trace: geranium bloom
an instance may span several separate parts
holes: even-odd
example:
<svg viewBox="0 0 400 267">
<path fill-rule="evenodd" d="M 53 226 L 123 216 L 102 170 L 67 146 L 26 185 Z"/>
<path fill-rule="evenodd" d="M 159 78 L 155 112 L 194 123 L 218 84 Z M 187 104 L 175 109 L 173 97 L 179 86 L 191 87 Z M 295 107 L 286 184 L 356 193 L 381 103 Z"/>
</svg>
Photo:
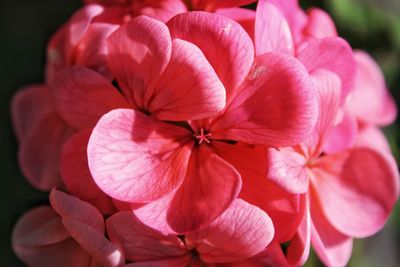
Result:
<svg viewBox="0 0 400 267">
<path fill-rule="evenodd" d="M 387 155 L 366 147 L 356 147 L 332 154 L 326 154 L 323 149 L 325 140 L 333 127 L 340 100 L 340 81 L 336 75 L 324 73 L 323 74 L 312 76 L 320 97 L 320 118 L 312 138 L 299 147 L 277 151 L 270 149 L 269 154 L 269 177 L 274 180 L 287 190 L 297 194 L 307 191 L 308 204 L 303 220 L 303 224 L 293 242 L 289 247 L 289 260 L 302 264 L 307 257 L 310 239 L 317 253 L 323 262 L 328 265 L 345 265 L 350 257 L 353 237 L 361 238 L 371 235 L 383 227 L 398 197 L 399 191 L 399 179 L 397 171 L 393 166 L 392 160 L 387 159 Z"/>
<path fill-rule="evenodd" d="M 27 213 L 19 220 L 14 229 L 12 239 L 13 249 L 21 260 L 29 266 L 33 267 L 62 266 L 86 267 L 105 266 L 110 267 L 115 266 L 119 266 L 125 261 L 122 253 L 118 247 L 113 244 L 104 237 L 105 231 L 104 218 L 95 207 L 74 197 L 54 189 L 50 195 L 50 201 L 53 208 L 45 206 L 39 207 L 32 210 Z"/>
<path fill-rule="evenodd" d="M 220 217 L 208 226 L 200 231 L 194 232 L 185 236 L 165 235 L 146 226 L 136 219 L 131 212 L 119 212 L 107 219 L 107 231 L 113 243 L 120 245 L 123 249 L 128 260 L 135 261 L 130 266 L 212 266 L 233 266 L 235 262 L 240 262 L 259 253 L 266 247 L 273 237 L 272 222 L 266 214 L 256 207 L 249 204 L 237 198 L 232 204 Z"/>
<path fill-rule="evenodd" d="M 120 109 L 111 112 L 102 117 L 94 129 L 88 145 L 88 159 L 92 175 L 101 189 L 114 198 L 128 202 L 142 203 L 151 202 L 136 211 L 137 216 L 148 224 L 165 232 L 186 232 L 205 226 L 223 212 L 238 195 L 241 187 L 240 174 L 220 156 L 213 151 L 218 143 L 243 141 L 247 143 L 277 147 L 296 144 L 306 137 L 316 120 L 316 108 L 315 95 L 306 71 L 294 58 L 270 54 L 266 54 L 253 59 L 253 45 L 244 30 L 233 21 L 220 16 L 198 12 L 175 16 L 169 23 L 169 27 L 145 17 L 139 18 L 122 27 L 109 38 L 110 67 L 124 93 L 137 110 Z M 189 121 L 186 127 L 159 121 Z M 214 54 L 215 48 L 216 40 L 219 40 L 220 53 Z M 212 120 L 197 120 L 214 116 Z M 86 120 L 81 114 L 78 120 Z M 77 77 L 68 80 L 83 80 Z M 186 41 L 194 42 L 198 47 Z"/>
</svg>

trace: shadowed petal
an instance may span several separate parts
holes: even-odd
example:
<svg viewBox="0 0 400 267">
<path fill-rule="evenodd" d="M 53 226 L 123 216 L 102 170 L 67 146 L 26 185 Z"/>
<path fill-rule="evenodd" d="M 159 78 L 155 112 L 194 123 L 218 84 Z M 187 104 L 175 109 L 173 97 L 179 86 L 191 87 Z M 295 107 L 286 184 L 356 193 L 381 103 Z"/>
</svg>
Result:
<svg viewBox="0 0 400 267">
<path fill-rule="evenodd" d="M 209 12 L 215 11 L 215 9 L 219 8 L 236 7 L 246 5 L 256 1 L 254 0 L 191 0 L 191 6 L 192 6 L 194 10 L 200 10 L 211 11 Z"/>
<path fill-rule="evenodd" d="M 115 108 L 125 108 L 130 107 L 121 94 L 102 76 L 96 72 L 81 66 L 69 66 L 60 71 L 56 77 L 53 87 L 57 109 L 62 117 L 72 126 L 78 128 L 91 128 L 95 125 L 102 115 Z"/>
<path fill-rule="evenodd" d="M 214 12 L 217 14 L 222 15 L 231 19 L 239 23 L 246 31 L 249 35 L 249 36 L 253 38 L 254 37 L 255 27 L 255 20 L 256 14 L 255 10 L 251 10 L 246 8 L 237 8 L 233 7 L 235 8 L 226 8 L 218 9 Z"/>
<path fill-rule="evenodd" d="M 221 111 L 225 107 L 226 97 L 225 89 L 200 49 L 188 42 L 176 38 L 173 42 L 171 59 L 164 73 L 162 74 L 154 92 L 154 96 L 149 105 L 148 110 L 160 120 L 175 121 L 181 121 L 199 119 L 210 117 Z"/>
<path fill-rule="evenodd" d="M 191 256 L 184 256 L 186 257 L 181 257 L 166 259 L 162 260 L 148 261 L 131 263 L 124 266 L 125 267 L 186 267 L 191 265 L 188 265 L 192 262 L 191 260 Z"/>
<path fill-rule="evenodd" d="M 308 74 L 300 62 L 293 58 L 288 56 L 270 53 L 266 53 L 258 57 L 253 68 L 238 94 L 220 118 L 215 121 L 211 128 L 213 138 L 243 141 L 249 143 L 277 147 L 295 145 L 304 140 L 310 133 L 315 125 L 318 113 L 318 106 L 315 92 Z"/>
<path fill-rule="evenodd" d="M 118 109 L 110 112 L 103 116 L 94 129 L 90 138 L 88 146 L 88 157 L 89 167 L 96 184 L 108 195 L 119 200 L 129 202 L 146 202 L 155 200 L 167 194 L 180 186 L 184 177 L 190 154 L 191 133 L 185 128 L 157 121 L 138 111 L 126 109 Z"/>
</svg>

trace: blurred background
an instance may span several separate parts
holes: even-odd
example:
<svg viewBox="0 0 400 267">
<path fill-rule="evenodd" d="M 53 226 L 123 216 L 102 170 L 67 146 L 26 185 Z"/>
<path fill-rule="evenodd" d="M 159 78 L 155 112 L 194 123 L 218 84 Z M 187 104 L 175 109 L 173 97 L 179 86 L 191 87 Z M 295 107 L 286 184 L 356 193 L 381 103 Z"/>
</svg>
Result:
<svg viewBox="0 0 400 267">
<path fill-rule="evenodd" d="M 17 0 L 9 1 L 1 0 L 0 5 L 0 158 L 0 197 L 0 266 L 9 267 L 25 266 L 14 256 L 10 246 L 10 237 L 12 228 L 19 216 L 32 207 L 47 203 L 47 194 L 36 191 L 25 181 L 19 169 L 17 161 L 17 145 L 13 135 L 10 119 L 9 105 L 13 94 L 23 85 L 43 82 L 43 71 L 45 60 L 46 43 L 50 37 L 71 15 L 81 5 L 80 0 L 59 1 L 49 0 Z M 377 60 L 384 72 L 387 83 L 398 104 L 400 100 L 399 94 L 400 90 L 400 0 L 312 0 L 302 0 L 302 5 L 306 8 L 310 6 L 319 6 L 331 14 L 335 21 L 340 35 L 346 39 L 354 48 L 366 50 Z M 393 267 L 400 266 L 400 203 L 396 208 L 385 228 L 375 236 L 365 239 L 355 241 L 353 254 L 349 266 L 356 267 L 373 267 L 378 266 Z M 385 130 L 398 163 L 400 158 L 400 122 L 398 118 L 396 123 Z M 322 266 L 312 252 L 306 267 Z"/>
</svg>

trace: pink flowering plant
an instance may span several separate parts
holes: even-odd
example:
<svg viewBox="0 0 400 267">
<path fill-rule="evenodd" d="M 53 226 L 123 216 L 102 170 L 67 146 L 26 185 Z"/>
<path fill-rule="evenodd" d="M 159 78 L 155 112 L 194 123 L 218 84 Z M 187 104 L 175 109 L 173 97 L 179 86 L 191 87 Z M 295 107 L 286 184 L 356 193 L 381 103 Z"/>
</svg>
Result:
<svg viewBox="0 0 400 267">
<path fill-rule="evenodd" d="M 399 176 L 397 166 L 381 128 L 395 121 L 397 110 L 378 65 L 366 52 L 353 50 L 347 42 L 338 36 L 334 23 L 328 14 L 316 7 L 303 12 L 296 0 L 259 0 L 255 11 L 239 7 L 257 1 L 173 0 L 89 0 L 51 37 L 47 53 L 46 78 L 44 84 L 28 86 L 17 93 L 12 102 L 12 116 L 19 145 L 19 162 L 27 181 L 37 189 L 49 192 L 50 206 L 40 206 L 24 214 L 14 227 L 12 242 L 15 253 L 28 267 L 59 266 L 89 267 L 98 266 L 300 266 L 307 261 L 311 246 L 326 266 L 345 266 L 351 256 L 353 239 L 371 236 L 383 228 L 399 196 Z"/>
</svg>

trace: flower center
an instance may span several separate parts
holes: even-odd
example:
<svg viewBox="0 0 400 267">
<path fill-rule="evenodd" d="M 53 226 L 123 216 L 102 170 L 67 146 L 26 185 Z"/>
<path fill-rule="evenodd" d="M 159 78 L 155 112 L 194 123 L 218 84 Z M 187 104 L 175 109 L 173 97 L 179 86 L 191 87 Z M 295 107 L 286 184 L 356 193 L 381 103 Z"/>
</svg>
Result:
<svg viewBox="0 0 400 267">
<path fill-rule="evenodd" d="M 209 138 L 213 135 L 212 134 L 206 131 L 202 128 L 200 129 L 200 134 L 194 134 L 193 136 L 197 139 L 198 143 L 199 144 L 203 144 L 201 143 L 205 142 L 209 144 L 211 142 Z"/>
</svg>

